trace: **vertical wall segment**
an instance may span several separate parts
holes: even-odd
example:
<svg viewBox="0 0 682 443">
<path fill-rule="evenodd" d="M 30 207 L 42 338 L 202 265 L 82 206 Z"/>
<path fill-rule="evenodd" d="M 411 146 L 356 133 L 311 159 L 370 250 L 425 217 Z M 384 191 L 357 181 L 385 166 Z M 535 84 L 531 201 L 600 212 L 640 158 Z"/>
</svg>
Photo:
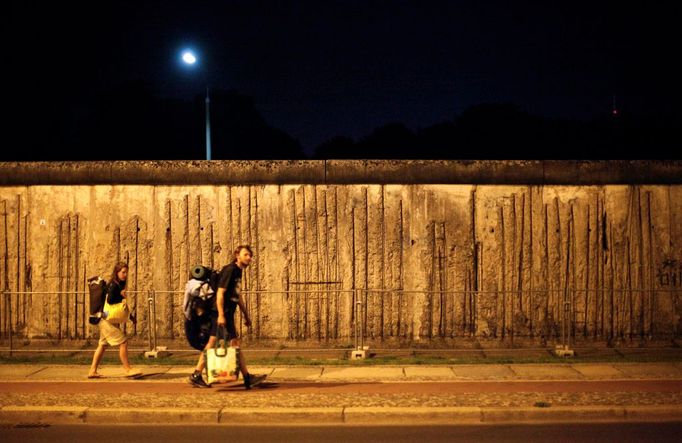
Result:
<svg viewBox="0 0 682 443">
<path fill-rule="evenodd" d="M 153 290 L 157 305 L 157 329 L 160 339 L 183 337 L 182 295 L 190 267 L 198 263 L 219 268 L 228 263 L 237 244 L 251 244 L 256 255 L 242 283 L 254 327 L 239 327 L 248 340 L 350 343 L 353 337 L 356 302 L 361 302 L 359 313 L 365 339 L 376 342 L 451 345 L 477 339 L 513 344 L 515 340 L 555 341 L 567 318 L 569 334 L 580 340 L 612 341 L 669 338 L 681 334 L 682 249 L 682 185 L 612 185 L 590 186 L 530 185 L 340 184 L 188 185 L 84 185 L 0 187 L 0 333 L 60 339 L 90 338 L 98 331 L 87 323 L 88 302 L 84 280 L 94 275 L 109 277 L 116 260 L 128 261 L 130 301 L 141 321 L 128 332 L 145 338 L 151 321 L 147 300 Z"/>
</svg>

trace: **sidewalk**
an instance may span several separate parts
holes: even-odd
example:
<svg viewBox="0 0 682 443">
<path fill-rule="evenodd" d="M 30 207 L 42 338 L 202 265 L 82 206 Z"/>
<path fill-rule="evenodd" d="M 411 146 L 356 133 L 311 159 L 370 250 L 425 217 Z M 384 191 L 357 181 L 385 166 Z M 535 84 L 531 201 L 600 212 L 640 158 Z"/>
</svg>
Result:
<svg viewBox="0 0 682 443">
<path fill-rule="evenodd" d="M 246 392 L 241 385 L 218 385 L 210 389 L 195 389 L 186 382 L 193 366 L 137 366 L 146 374 L 141 379 L 132 380 L 124 378 L 120 366 L 103 366 L 100 372 L 107 378 L 87 380 L 87 365 L 0 365 L 0 423 L 86 423 L 111 422 L 113 416 L 121 423 L 237 423 L 281 424 L 286 423 L 347 424 L 426 424 L 606 421 L 682 421 L 682 362 L 666 363 L 602 363 L 463 365 L 441 366 L 288 366 L 251 367 L 251 373 L 268 374 L 267 382 Z"/>
</svg>

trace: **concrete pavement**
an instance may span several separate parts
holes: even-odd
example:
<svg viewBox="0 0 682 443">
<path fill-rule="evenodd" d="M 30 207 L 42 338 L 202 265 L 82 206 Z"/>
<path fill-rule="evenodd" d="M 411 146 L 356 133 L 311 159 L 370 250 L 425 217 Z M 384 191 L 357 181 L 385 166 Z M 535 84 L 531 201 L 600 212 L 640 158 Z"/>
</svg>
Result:
<svg viewBox="0 0 682 443">
<path fill-rule="evenodd" d="M 125 379 L 120 366 L 102 366 L 101 371 L 105 378 L 91 381 L 86 378 L 88 367 L 83 365 L 0 365 L 0 423 L 99 423 L 113 418 L 122 423 L 226 423 L 231 422 L 269 424 L 295 423 L 422 424 L 617 421 L 682 421 L 682 363 L 676 362 L 645 363 L 494 364 L 437 366 L 370 366 L 360 365 L 282 366 L 252 367 L 250 372 L 268 374 L 267 383 L 246 392 L 241 385 L 217 385 L 210 389 L 195 389 L 185 382 L 193 366 L 139 366 L 146 376 L 135 380 Z"/>
</svg>

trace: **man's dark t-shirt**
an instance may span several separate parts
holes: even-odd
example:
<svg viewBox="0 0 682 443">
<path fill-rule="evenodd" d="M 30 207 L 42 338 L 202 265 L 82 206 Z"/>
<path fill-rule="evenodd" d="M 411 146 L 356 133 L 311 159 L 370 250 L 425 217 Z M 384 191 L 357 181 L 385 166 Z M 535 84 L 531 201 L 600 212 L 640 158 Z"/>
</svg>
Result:
<svg viewBox="0 0 682 443">
<path fill-rule="evenodd" d="M 242 269 L 240 268 L 234 263 L 224 266 L 220 272 L 219 279 L 218 288 L 225 288 L 224 303 L 223 307 L 226 314 L 234 315 L 241 290 Z"/>
</svg>

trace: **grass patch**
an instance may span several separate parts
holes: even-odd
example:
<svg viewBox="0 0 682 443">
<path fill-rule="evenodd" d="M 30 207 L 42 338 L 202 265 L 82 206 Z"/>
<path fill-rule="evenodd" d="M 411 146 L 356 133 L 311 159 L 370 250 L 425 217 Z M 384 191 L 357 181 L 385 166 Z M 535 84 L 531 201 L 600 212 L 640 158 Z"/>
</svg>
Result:
<svg viewBox="0 0 682 443">
<path fill-rule="evenodd" d="M 93 351 L 88 354 L 82 353 L 75 355 L 14 355 L 10 357 L 6 355 L 0 356 L 0 364 L 34 364 L 38 363 L 52 365 L 87 365 L 91 364 Z M 180 356 L 172 356 L 155 359 L 151 359 L 147 358 L 142 355 L 129 355 L 129 360 L 132 365 L 182 365 L 195 364 L 199 354 L 190 359 Z M 109 355 L 105 354 L 100 364 L 111 365 L 121 364 L 118 354 L 113 352 Z"/>
</svg>

